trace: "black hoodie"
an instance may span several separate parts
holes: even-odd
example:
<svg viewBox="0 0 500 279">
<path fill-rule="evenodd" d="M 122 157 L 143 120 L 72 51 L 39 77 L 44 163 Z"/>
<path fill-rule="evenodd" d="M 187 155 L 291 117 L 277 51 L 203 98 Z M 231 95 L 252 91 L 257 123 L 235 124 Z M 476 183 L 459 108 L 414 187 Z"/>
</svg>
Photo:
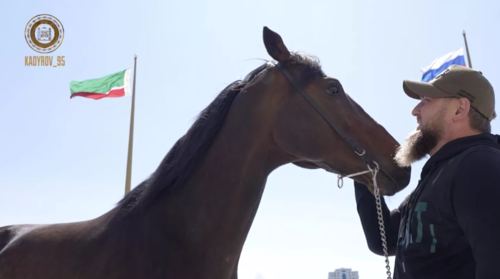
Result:
<svg viewBox="0 0 500 279">
<path fill-rule="evenodd" d="M 487 279 L 500 278 L 500 136 L 489 134 L 482 134 L 457 139 L 447 143 L 427 161 L 423 168 L 417 187 L 402 203 L 398 208 L 390 212 L 383 199 L 383 210 L 389 256 L 395 254 L 394 279 Z M 355 192 L 358 212 L 369 248 L 376 254 L 383 255 L 382 246 L 374 196 L 368 190 L 366 186 L 355 182 Z"/>
</svg>

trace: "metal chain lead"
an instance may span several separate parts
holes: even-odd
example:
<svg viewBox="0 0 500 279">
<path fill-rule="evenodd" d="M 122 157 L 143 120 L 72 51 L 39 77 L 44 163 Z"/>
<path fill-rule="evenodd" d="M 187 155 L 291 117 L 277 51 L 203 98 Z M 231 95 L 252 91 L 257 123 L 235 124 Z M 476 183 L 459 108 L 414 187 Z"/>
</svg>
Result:
<svg viewBox="0 0 500 279">
<path fill-rule="evenodd" d="M 383 218 L 382 208 L 380 195 L 378 185 L 377 187 L 376 177 L 378 170 L 374 170 L 373 175 L 374 187 L 374 191 L 376 202 L 379 226 L 383 248 L 385 258 L 387 279 L 392 279 L 390 267 L 390 264 L 388 256 L 388 251 L 385 233 L 385 228 Z"/>
<path fill-rule="evenodd" d="M 376 206 L 379 226 L 382 244 L 385 258 L 387 279 L 392 279 L 389 259 L 388 256 L 388 251 L 384 225 L 382 209 L 381 200 L 379 189 L 377 183 L 376 177 L 378 173 L 379 169 L 378 163 L 374 162 L 376 166 L 374 170 L 368 165 L 369 170 L 356 173 L 344 176 L 338 174 L 338 187 L 342 189 L 343 183 L 343 177 L 351 177 L 371 172 L 373 181 L 374 189 L 374 193 L 376 201 Z"/>
</svg>

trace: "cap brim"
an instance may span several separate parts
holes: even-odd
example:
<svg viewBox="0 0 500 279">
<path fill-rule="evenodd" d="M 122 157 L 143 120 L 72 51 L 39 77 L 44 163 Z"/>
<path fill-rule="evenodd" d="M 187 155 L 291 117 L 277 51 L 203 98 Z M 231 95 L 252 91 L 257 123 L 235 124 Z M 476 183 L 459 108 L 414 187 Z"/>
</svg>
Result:
<svg viewBox="0 0 500 279">
<path fill-rule="evenodd" d="M 409 97 L 420 100 L 422 96 L 423 97 L 439 98 L 444 97 L 448 97 L 453 96 L 436 87 L 430 83 L 417 81 L 407 80 L 403 80 L 403 87 L 404 91 Z"/>
</svg>

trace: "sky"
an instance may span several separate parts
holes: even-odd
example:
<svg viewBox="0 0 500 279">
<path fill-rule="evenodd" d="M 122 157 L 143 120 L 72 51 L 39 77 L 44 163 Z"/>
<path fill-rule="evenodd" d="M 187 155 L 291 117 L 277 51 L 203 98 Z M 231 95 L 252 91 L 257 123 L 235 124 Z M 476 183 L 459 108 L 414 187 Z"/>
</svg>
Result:
<svg viewBox="0 0 500 279">
<path fill-rule="evenodd" d="M 318 56 L 326 74 L 339 79 L 347 93 L 400 142 L 417 126 L 411 110 L 417 103 L 404 94 L 401 83 L 405 79 L 421 80 L 421 69 L 440 56 L 464 46 L 462 31 L 466 31 L 473 68 L 481 70 L 496 90 L 500 90 L 500 40 L 497 35 L 500 28 L 500 2 L 491 0 L 401 1 L 285 1 L 243 0 L 179 1 L 87 1 L 78 3 L 71 1 L 20 1 L 2 1 L 0 81 L 3 87 L 0 102 L 0 225 L 64 223 L 92 219 L 113 208 L 124 194 L 131 100 L 130 96 L 96 101 L 84 98 L 70 99 L 69 82 L 96 78 L 132 67 L 137 53 L 136 105 L 132 176 L 132 188 L 153 172 L 172 146 L 191 126 L 195 118 L 227 84 L 243 77 L 269 57 L 262 42 L 262 28 L 267 26 L 281 35 L 288 48 Z M 373 254 L 368 249 L 357 213 L 352 180 L 346 180 L 342 189 L 338 189 L 336 175 L 320 170 L 302 169 L 294 165 L 285 165 L 271 173 L 258 211 L 243 249 L 239 265 L 239 279 L 316 279 L 327 278 L 329 272 L 342 267 L 358 271 L 361 279 L 383 278 L 385 271 L 384 258 Z M 29 48 L 23 35 L 26 24 L 33 16 L 45 13 L 57 17 L 64 26 L 65 36 L 62 44 L 51 56 L 65 56 L 65 67 L 25 67 L 24 56 L 40 55 Z M 390 209 L 395 208 L 416 186 L 425 159 L 414 164 L 410 186 L 386 200 Z M 492 124 L 493 133 L 499 132 L 500 124 L 496 119 Z M 395 260 L 391 257 L 391 270 Z"/>
</svg>

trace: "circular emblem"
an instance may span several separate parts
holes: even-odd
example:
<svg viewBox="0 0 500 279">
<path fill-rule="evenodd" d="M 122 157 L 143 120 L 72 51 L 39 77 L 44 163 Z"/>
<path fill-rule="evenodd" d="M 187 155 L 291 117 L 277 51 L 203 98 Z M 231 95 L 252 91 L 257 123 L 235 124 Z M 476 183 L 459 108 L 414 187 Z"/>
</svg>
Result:
<svg viewBox="0 0 500 279">
<path fill-rule="evenodd" d="M 25 37 L 26 41 L 31 48 L 35 51 L 41 53 L 49 53 L 54 51 L 62 44 L 64 36 L 64 29 L 62 23 L 55 17 L 51 15 L 45 14 L 41 14 L 34 17 L 30 20 L 26 26 L 25 31 Z"/>
</svg>

